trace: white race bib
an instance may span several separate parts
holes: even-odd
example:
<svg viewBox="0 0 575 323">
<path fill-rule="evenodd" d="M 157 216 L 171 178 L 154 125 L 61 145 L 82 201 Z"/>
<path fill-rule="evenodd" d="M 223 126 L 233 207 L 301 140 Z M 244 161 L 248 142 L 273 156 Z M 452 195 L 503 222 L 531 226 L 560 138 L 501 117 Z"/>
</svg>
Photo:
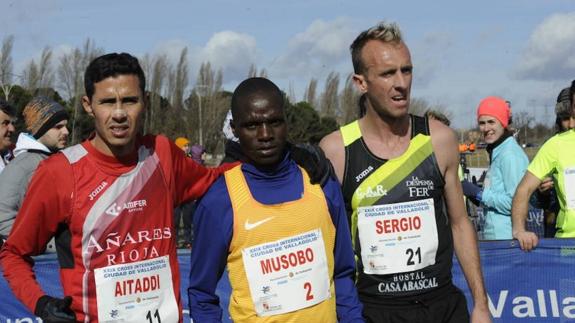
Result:
<svg viewBox="0 0 575 323">
<path fill-rule="evenodd" d="M 94 271 L 96 287 L 99 322 L 159 323 L 179 322 L 179 310 L 174 294 L 172 277 L 169 260 L 169 255 L 157 258 L 131 263 L 115 265 L 96 269 Z"/>
<path fill-rule="evenodd" d="M 566 168 L 564 171 L 564 177 L 565 195 L 567 208 L 571 210 L 575 210 L 575 168 L 571 167 L 572 168 Z"/>
<path fill-rule="evenodd" d="M 438 241 L 433 198 L 410 202 L 364 207 L 358 207 L 358 227 L 361 246 L 361 255 L 365 273 L 382 275 L 414 271 L 435 264 Z"/>
<path fill-rule="evenodd" d="M 331 297 L 330 292 L 330 279 L 324 243 L 322 237 L 322 232 L 318 229 L 284 239 L 258 245 L 242 250 L 242 257 L 255 310 L 258 316 L 268 316 L 291 312 L 317 304 Z"/>
</svg>

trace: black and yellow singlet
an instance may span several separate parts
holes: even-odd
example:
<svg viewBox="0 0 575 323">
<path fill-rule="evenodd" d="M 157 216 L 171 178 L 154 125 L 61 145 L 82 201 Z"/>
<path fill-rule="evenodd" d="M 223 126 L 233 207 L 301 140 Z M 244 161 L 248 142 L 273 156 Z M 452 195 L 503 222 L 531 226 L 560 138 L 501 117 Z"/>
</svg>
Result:
<svg viewBox="0 0 575 323">
<path fill-rule="evenodd" d="M 345 149 L 345 167 L 342 188 L 350 223 L 358 267 L 357 287 L 362 301 L 385 303 L 393 299 L 409 298 L 430 292 L 451 284 L 451 273 L 453 250 L 452 235 L 444 198 L 444 180 L 433 151 L 427 118 L 411 115 L 411 140 L 408 148 L 401 156 L 388 160 L 380 159 L 370 151 L 362 137 L 359 125 L 357 120 L 341 128 Z"/>
</svg>

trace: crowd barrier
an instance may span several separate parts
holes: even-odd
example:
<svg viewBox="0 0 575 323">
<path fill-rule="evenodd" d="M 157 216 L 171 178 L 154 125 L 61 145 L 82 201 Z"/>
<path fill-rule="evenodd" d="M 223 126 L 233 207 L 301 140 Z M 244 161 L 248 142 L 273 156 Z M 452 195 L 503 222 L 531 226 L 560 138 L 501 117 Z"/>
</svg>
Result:
<svg viewBox="0 0 575 323">
<path fill-rule="evenodd" d="M 575 322 L 575 239 L 543 239 L 538 247 L 533 251 L 528 253 L 520 250 L 514 241 L 502 241 L 480 242 L 480 250 L 484 276 L 489 299 L 489 308 L 495 322 L 511 323 L 516 322 Z M 16 299 L 2 276 L 0 280 L 0 322 L 13 323 L 25 323 L 42 322 L 36 318 Z M 37 257 L 35 268 L 37 278 L 47 293 L 56 296 L 62 296 L 56 256 L 51 254 Z M 189 274 L 189 251 L 180 250 L 178 254 L 182 280 L 181 288 L 185 322 L 189 322 L 187 291 L 187 278 Z M 219 284 L 217 293 L 220 297 L 224 314 L 224 322 L 230 322 L 227 313 L 230 287 L 226 277 Z M 472 307 L 471 297 L 464 278 L 456 259 L 454 259 L 453 275 L 455 284 L 463 290 L 467 297 L 470 310 Z"/>
</svg>

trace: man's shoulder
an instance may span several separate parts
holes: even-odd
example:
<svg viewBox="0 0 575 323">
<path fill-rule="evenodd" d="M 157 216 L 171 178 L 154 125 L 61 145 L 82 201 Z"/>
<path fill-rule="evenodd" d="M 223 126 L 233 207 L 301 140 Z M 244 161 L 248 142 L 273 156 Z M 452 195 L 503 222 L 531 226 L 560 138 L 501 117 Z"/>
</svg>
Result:
<svg viewBox="0 0 575 323">
<path fill-rule="evenodd" d="M 338 129 L 329 134 L 322 138 L 318 146 L 323 150 L 326 155 L 333 155 L 334 153 L 344 149 L 343 137 L 341 131 Z"/>
</svg>

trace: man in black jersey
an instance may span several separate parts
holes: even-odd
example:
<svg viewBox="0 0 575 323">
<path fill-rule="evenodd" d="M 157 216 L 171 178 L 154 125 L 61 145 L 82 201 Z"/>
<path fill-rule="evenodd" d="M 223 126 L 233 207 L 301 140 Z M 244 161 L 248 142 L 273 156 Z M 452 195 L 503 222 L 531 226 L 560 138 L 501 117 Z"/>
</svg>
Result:
<svg viewBox="0 0 575 323">
<path fill-rule="evenodd" d="M 475 231 L 467 216 L 463 202 L 461 185 L 457 174 L 459 161 L 457 139 L 453 131 L 438 121 L 408 114 L 413 69 L 409 50 L 403 41 L 398 25 L 382 23 L 360 34 L 351 46 L 352 59 L 355 73 L 353 78 L 357 87 L 365 97 L 366 112 L 364 116 L 327 136 L 321 141 L 320 146 L 331 161 L 342 187 L 350 219 L 353 241 L 358 261 L 358 291 L 364 306 L 364 316 L 368 322 L 468 322 L 470 318 L 463 293 L 451 283 L 452 255 L 455 250 L 473 296 L 474 306 L 471 315 L 471 322 L 491 322 L 481 270 Z"/>
</svg>

